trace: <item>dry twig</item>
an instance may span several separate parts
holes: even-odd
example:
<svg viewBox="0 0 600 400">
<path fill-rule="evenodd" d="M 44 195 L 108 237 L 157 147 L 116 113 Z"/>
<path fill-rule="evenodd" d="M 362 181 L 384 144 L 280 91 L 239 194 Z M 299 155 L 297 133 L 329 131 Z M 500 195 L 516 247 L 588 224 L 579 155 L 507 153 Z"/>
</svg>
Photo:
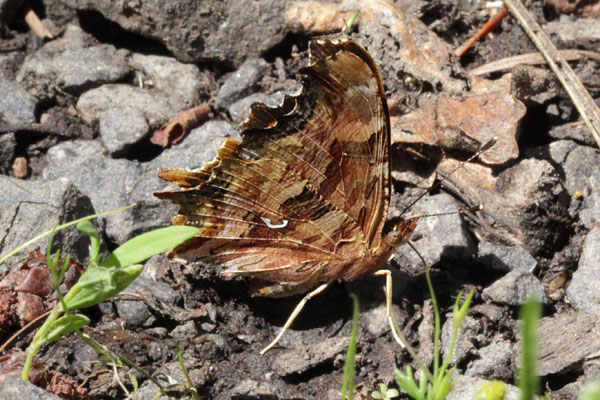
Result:
<svg viewBox="0 0 600 400">
<path fill-rule="evenodd" d="M 508 13 L 507 7 L 504 7 L 492 17 L 488 21 L 484 26 L 469 39 L 470 40 L 455 50 L 454 52 L 457 58 L 461 57 L 479 40 L 497 26 L 501 21 Z"/>
<path fill-rule="evenodd" d="M 529 65 L 534 65 L 545 64 L 547 63 L 541 54 L 536 52 L 537 53 L 528 53 L 496 60 L 480 66 L 471 70 L 470 73 L 476 76 L 481 76 L 491 73 L 510 70 L 516 66 L 524 64 Z M 559 50 L 559 54 L 567 61 L 573 61 L 585 59 L 600 61 L 600 53 L 592 51 L 578 50 Z"/>
</svg>

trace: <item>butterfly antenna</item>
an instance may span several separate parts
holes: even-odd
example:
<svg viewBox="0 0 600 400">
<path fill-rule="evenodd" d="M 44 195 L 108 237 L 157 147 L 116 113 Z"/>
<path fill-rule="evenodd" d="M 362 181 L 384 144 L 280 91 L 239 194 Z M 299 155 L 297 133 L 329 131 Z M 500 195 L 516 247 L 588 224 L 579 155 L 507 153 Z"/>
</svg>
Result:
<svg viewBox="0 0 600 400">
<path fill-rule="evenodd" d="M 436 217 L 454 214 L 464 214 L 476 212 L 480 211 L 484 209 L 483 205 L 480 204 L 475 206 L 467 208 L 461 208 L 457 209 L 459 210 L 440 213 L 428 214 L 415 216 L 414 218 L 419 218 Z"/>
<path fill-rule="evenodd" d="M 480 149 L 470 157 L 467 160 L 459 162 L 459 165 L 446 176 L 442 176 L 442 178 L 446 179 L 460 169 L 464 167 L 465 164 L 480 156 L 483 153 L 491 148 L 497 141 L 498 137 L 494 136 L 490 140 L 480 147 Z M 426 195 L 436 189 L 441 185 L 442 181 L 440 180 L 434 184 L 420 195 L 407 206 L 405 207 L 400 215 L 404 214 L 413 206 L 419 201 Z M 468 209 L 460 210 L 459 209 L 458 213 L 464 213 L 478 211 L 484 208 L 482 205 L 479 205 Z M 422 217 L 437 216 L 451 214 L 456 213 L 456 211 L 436 214 L 426 215 Z"/>
</svg>

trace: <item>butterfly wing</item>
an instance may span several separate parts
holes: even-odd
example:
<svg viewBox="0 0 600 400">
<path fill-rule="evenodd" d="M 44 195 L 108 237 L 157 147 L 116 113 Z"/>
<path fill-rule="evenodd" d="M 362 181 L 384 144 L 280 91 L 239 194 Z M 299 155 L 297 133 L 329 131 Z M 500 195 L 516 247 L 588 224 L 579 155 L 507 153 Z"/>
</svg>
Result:
<svg viewBox="0 0 600 400">
<path fill-rule="evenodd" d="M 311 64 L 300 72 L 304 75 L 302 92 L 296 96 L 286 96 L 279 108 L 255 104 L 245 125 L 242 142 L 228 139 L 215 160 L 198 170 L 188 171 L 178 169 L 162 170 L 159 176 L 180 186 L 184 190 L 155 193 L 157 197 L 169 200 L 181 206 L 179 214 L 173 221 L 177 224 L 190 224 L 200 227 L 199 235 L 174 250 L 176 258 L 221 265 L 229 273 L 250 275 L 265 280 L 305 287 L 331 276 L 332 265 L 342 265 L 340 259 L 351 260 L 362 256 L 367 249 L 379 247 L 389 199 L 389 118 L 380 76 L 374 63 L 364 48 L 350 40 L 332 41 L 320 40 L 311 44 Z"/>
</svg>

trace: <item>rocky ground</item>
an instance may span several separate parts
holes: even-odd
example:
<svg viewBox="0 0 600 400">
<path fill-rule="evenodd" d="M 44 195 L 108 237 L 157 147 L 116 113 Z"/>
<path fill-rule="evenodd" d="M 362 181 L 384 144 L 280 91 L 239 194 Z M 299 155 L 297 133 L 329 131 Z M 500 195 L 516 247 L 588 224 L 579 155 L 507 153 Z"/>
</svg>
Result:
<svg viewBox="0 0 600 400">
<path fill-rule="evenodd" d="M 299 87 L 297 70 L 307 64 L 309 39 L 339 30 L 356 9 L 362 10 L 350 35 L 367 48 L 381 69 L 392 116 L 394 190 L 390 216 L 397 216 L 407 204 L 443 175 L 442 189 L 434 189 L 409 210 L 412 216 L 444 212 L 482 203 L 486 209 L 474 215 L 453 214 L 422 219 L 411 240 L 433 270 L 434 285 L 445 317 L 459 291 L 476 291 L 454 358 L 457 368 L 456 390 L 448 398 L 465 399 L 484 380 L 499 379 L 514 385 L 518 360 L 518 312 L 528 293 L 535 292 L 545 305 L 540 327 L 540 366 L 543 390 L 555 399 L 575 399 L 583 384 L 599 375 L 600 323 L 600 173 L 600 152 L 565 92 L 543 65 L 514 69 L 503 67 L 481 75 L 474 68 L 536 49 L 511 17 L 458 61 L 452 52 L 495 12 L 480 2 L 398 0 L 395 4 L 363 0 L 331 2 L 261 0 L 137 2 L 94 0 L 0 1 L 0 255 L 59 223 L 135 203 L 133 209 L 96 221 L 108 250 L 136 235 L 168 224 L 177 208 L 152 196 L 166 185 L 156 177 L 159 168 L 194 168 L 212 160 L 225 137 L 239 137 L 238 127 L 255 101 L 274 105 Z M 358 294 L 361 306 L 357 367 L 358 393 L 364 398 L 381 383 L 392 384 L 395 370 L 413 361 L 392 339 L 386 320 L 381 277 L 367 277 L 356 282 L 336 284 L 310 302 L 276 349 L 261 357 L 258 353 L 276 334 L 299 299 L 248 298 L 244 280 L 223 280 L 215 268 L 177 265 L 158 255 L 147 262 L 143 273 L 125 293 L 86 312 L 93 322 L 84 331 L 106 347 L 134 361 L 152 375 L 170 382 L 183 380 L 172 340 L 179 342 L 191 378 L 201 394 L 210 399 L 338 399 L 351 325 L 351 291 Z M 32 379 L 44 389 L 69 400 L 126 398 L 111 366 L 99 362 L 97 354 L 73 335 L 42 348 Z M 33 328 L 8 341 L 33 315 L 23 304 L 31 304 L 33 293 L 15 292 L 15 287 L 37 261 L 23 253 L 0 265 L 0 343 L 6 343 L 0 358 L 0 398 L 14 398 L 15 393 L 54 399 L 10 375 L 18 374 Z M 432 311 L 421 262 L 407 245 L 399 250 L 391 264 L 394 277 L 394 312 L 408 338 L 425 361 L 432 359 Z M 526 1 L 526 5 L 560 48 L 598 51 L 600 40 L 598 2 Z M 203 104 L 210 104 L 210 115 L 181 142 L 164 148 L 151 143 L 152 132 L 182 111 Z M 573 68 L 596 100 L 600 95 L 598 53 L 574 61 Z M 57 235 L 55 243 L 85 265 L 88 241 L 70 229 Z M 47 38 L 37 37 L 23 20 L 31 9 L 42 19 Z M 496 134 L 498 143 L 473 162 L 449 173 Z M 157 388 L 139 374 L 138 398 L 151 399 Z M 53 302 L 50 292 L 34 301 L 43 309 Z M 126 390 L 132 390 L 132 381 L 124 369 L 118 371 Z M 509 387 L 509 398 L 517 398 L 516 389 Z M 45 250 L 44 241 L 29 248 Z M 444 324 L 446 346 L 450 323 Z"/>
</svg>

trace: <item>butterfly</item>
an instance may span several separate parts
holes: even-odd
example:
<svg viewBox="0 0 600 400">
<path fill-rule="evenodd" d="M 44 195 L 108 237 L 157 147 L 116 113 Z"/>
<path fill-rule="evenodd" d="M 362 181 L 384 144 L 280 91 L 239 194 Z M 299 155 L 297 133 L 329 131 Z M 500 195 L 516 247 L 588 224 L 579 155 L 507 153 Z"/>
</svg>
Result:
<svg viewBox="0 0 600 400">
<path fill-rule="evenodd" d="M 280 297 L 309 292 L 296 308 L 278 336 L 261 353 L 273 347 L 307 301 L 337 279 L 349 281 L 374 272 L 387 264 L 396 247 L 406 242 L 415 228 L 419 218 L 402 219 L 384 235 L 390 197 L 390 120 L 382 78 L 374 60 L 361 45 L 350 39 L 321 39 L 310 42 L 308 66 L 300 70 L 302 89 L 298 94 L 286 96 L 278 107 L 255 103 L 249 116 L 243 125 L 242 140 L 226 139 L 216 158 L 199 169 L 187 170 L 174 168 L 161 170 L 158 177 L 179 186 L 181 190 L 159 192 L 154 195 L 180 205 L 179 213 L 171 223 L 198 226 L 199 233 L 170 252 L 169 257 L 180 262 L 196 261 L 220 267 L 223 274 L 248 276 L 252 279 L 251 294 L 260 296 Z M 391 293 L 391 279 L 387 280 L 388 307 Z"/>
</svg>

